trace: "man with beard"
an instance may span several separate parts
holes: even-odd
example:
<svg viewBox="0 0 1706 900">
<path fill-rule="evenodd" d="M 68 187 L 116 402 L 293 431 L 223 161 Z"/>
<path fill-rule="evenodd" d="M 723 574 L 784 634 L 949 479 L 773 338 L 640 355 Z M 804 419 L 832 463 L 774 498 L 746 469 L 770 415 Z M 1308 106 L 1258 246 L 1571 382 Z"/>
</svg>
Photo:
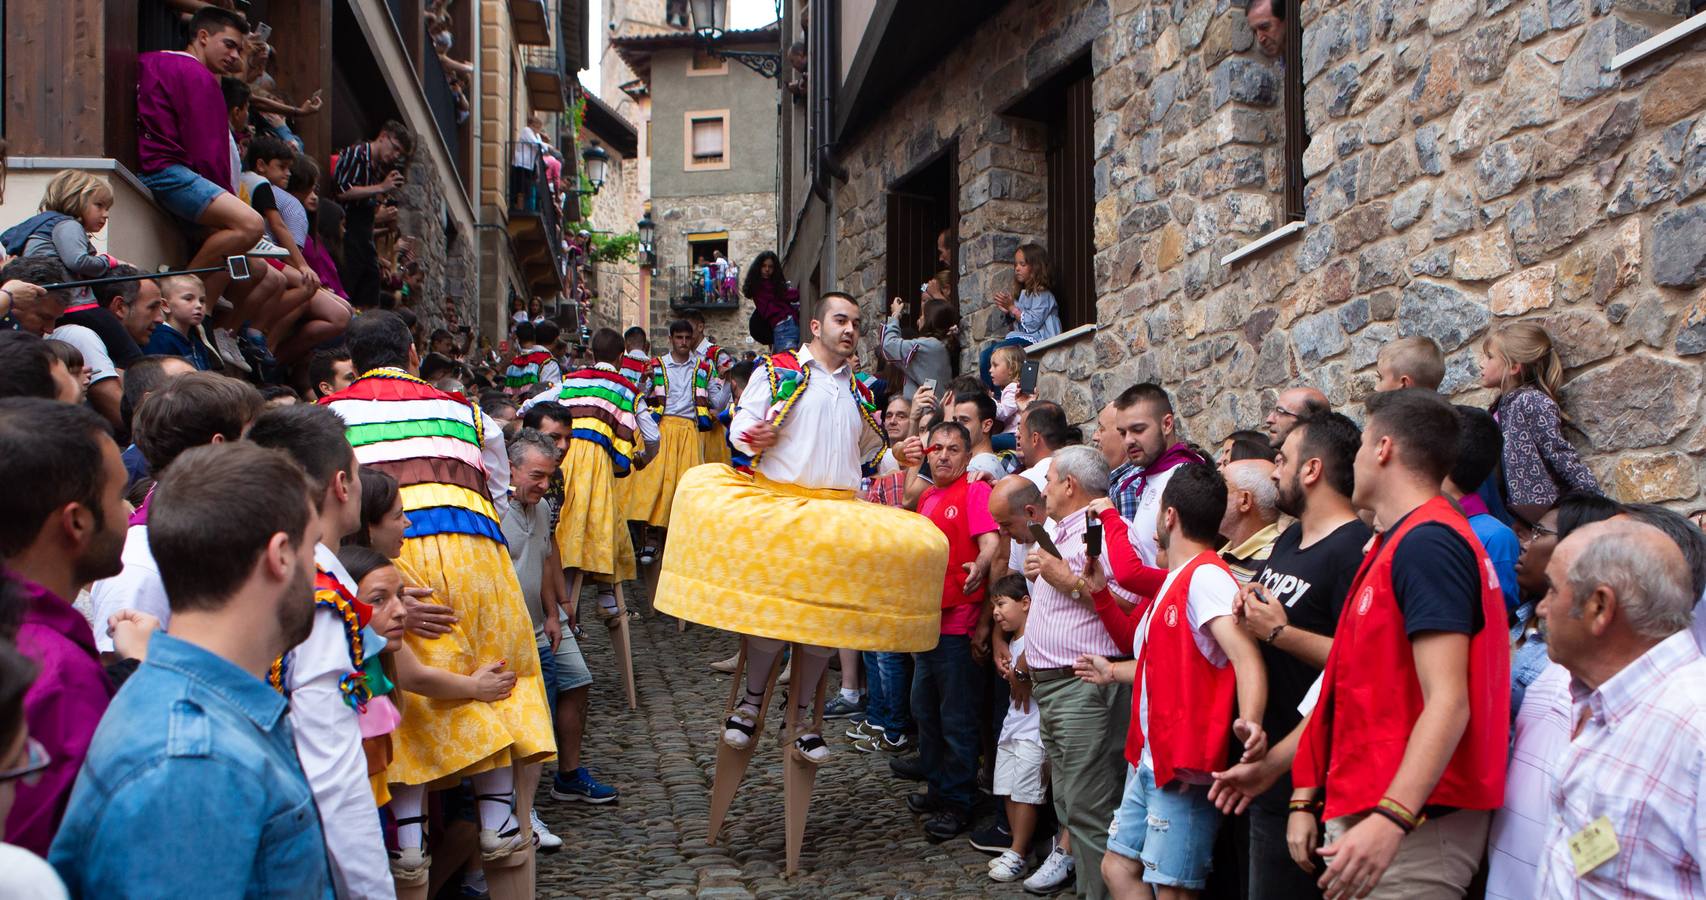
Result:
<svg viewBox="0 0 1706 900">
<path fill-rule="evenodd" d="M 1262 724 L 1275 748 L 1264 761 L 1239 765 L 1222 775 L 1223 789 L 1235 787 L 1246 792 L 1249 809 L 1249 884 L 1252 899 L 1321 896 L 1314 877 L 1293 863 L 1286 845 L 1287 801 L 1291 794 L 1290 769 L 1296 739 L 1281 742 L 1302 720 L 1297 708 L 1324 665 L 1342 605 L 1371 533 L 1352 508 L 1353 462 L 1361 440 L 1357 426 L 1344 415 L 1330 412 L 1303 419 L 1284 439 L 1273 472 L 1279 510 L 1298 519 L 1278 539 L 1256 579 L 1243 588 L 1236 610 L 1245 629 L 1259 644 L 1268 675 L 1269 694 Z"/>
<path fill-rule="evenodd" d="M 922 652 L 935 647 L 942 618 L 939 584 L 947 568 L 948 542 L 928 520 L 893 507 L 853 501 L 862 476 L 913 465 L 924 453 L 918 436 L 890 448 L 877 421 L 875 399 L 851 366 L 861 326 L 860 306 L 847 294 L 828 293 L 811 321 L 813 339 L 807 346 L 767 357 L 763 378 L 756 373 L 742 393 L 730 432 L 736 447 L 753 457 L 751 478 L 726 466 L 698 466 L 683 474 L 673 500 L 683 525 L 666 547 L 656 594 L 658 611 L 744 635 L 745 675 L 739 672 L 719 751 L 710 820 L 711 839 L 715 838 L 763 724 L 763 710 L 778 673 L 784 641 L 794 643 L 791 710 L 784 748 L 788 784 L 787 871 L 796 869 L 811 779 L 830 751 L 822 738 L 820 681 L 835 647 L 861 651 Z"/>
<path fill-rule="evenodd" d="M 1157 384 L 1144 382 L 1126 389 L 1112 403 L 1111 422 L 1123 442 L 1129 467 L 1123 466 L 1110 475 L 1109 499 L 1130 524 L 1129 539 L 1144 564 L 1150 566 L 1157 565 L 1157 526 L 1161 496 L 1174 468 L 1185 463 L 1208 461 L 1176 435 L 1174 414 L 1168 393 Z"/>
<path fill-rule="evenodd" d="M 0 399 L 0 506 L 9 512 L 0 518 L 0 558 L 22 589 L 27 603 L 17 637 L 18 648 L 39 667 L 39 674 L 24 697 L 24 713 L 30 737 L 48 752 L 48 766 L 36 782 L 18 782 L 16 800 L 5 823 L 5 841 L 44 855 L 57 828 L 78 769 L 113 691 L 102 667 L 89 624 L 70 602 L 91 581 L 118 573 L 125 532 L 124 469 L 118 449 L 100 418 L 88 409 L 35 398 Z"/>
<path fill-rule="evenodd" d="M 246 442 L 193 448 L 162 475 L 154 496 L 149 537 L 173 609 L 170 629 L 152 636 L 145 659 L 96 729 L 50 859 L 74 896 L 145 897 L 194 896 L 215 887 L 252 896 L 333 897 L 315 801 L 296 755 L 286 717 L 288 701 L 264 680 L 274 660 L 310 635 L 314 608 L 310 600 L 318 522 L 303 472 L 285 454 Z"/>
<path fill-rule="evenodd" d="M 283 654 L 268 672 L 268 682 L 289 700 L 289 716 L 297 752 L 315 799 L 337 896 L 352 898 L 393 897 L 395 892 L 362 742 L 361 714 L 371 715 L 374 721 L 396 720 L 397 712 L 383 690 L 375 690 L 385 679 L 367 677 L 364 669 L 376 668 L 382 640 L 366 624 L 373 610 L 357 600 L 358 586 L 332 549 L 362 527 L 360 471 L 340 417 L 322 406 L 293 405 L 269 410 L 257 418 L 247 438 L 258 445 L 284 451 L 304 470 L 316 506 L 318 529 L 309 533 L 316 540 L 312 630 L 306 639 Z"/>
</svg>

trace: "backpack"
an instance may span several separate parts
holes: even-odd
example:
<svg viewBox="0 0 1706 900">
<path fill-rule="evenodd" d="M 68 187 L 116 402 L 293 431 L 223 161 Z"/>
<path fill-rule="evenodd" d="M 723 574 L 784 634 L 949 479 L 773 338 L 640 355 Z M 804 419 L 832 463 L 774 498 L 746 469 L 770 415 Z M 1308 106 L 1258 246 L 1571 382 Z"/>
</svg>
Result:
<svg viewBox="0 0 1706 900">
<path fill-rule="evenodd" d="M 749 319 L 749 333 L 755 342 L 767 346 L 774 341 L 774 327 L 755 308 Z"/>
</svg>

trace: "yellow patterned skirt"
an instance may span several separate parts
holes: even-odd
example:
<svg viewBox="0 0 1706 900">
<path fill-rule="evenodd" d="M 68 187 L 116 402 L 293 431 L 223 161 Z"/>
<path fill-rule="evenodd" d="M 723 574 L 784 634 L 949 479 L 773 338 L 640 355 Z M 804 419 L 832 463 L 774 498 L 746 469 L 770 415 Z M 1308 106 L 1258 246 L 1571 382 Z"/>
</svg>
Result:
<svg viewBox="0 0 1706 900">
<path fill-rule="evenodd" d="M 635 578 L 633 551 L 625 519 L 620 518 L 616 485 L 621 479 L 616 478 L 609 451 L 590 441 L 572 439 L 561 466 L 564 484 L 564 497 L 555 536 L 563 568 L 581 570 L 591 576 L 613 576 L 625 580 Z"/>
<path fill-rule="evenodd" d="M 948 559 L 947 539 L 928 518 L 901 509 L 858 501 L 850 491 L 812 490 L 755 476 L 750 478 L 725 466 L 701 466 L 683 476 L 675 497 L 677 522 L 665 547 L 655 605 L 659 611 L 716 628 L 775 639 L 844 649 L 895 652 L 923 652 L 936 646 L 941 622 L 941 586 Z"/>
<path fill-rule="evenodd" d="M 691 420 L 675 416 L 664 416 L 660 422 L 660 445 L 657 453 L 646 467 L 624 479 L 631 482 L 628 512 L 629 519 L 667 528 L 671 520 L 673 499 L 678 481 L 687 471 L 703 462 L 703 446 L 700 432 Z"/>
<path fill-rule="evenodd" d="M 493 703 L 463 699 L 442 701 L 397 689 L 402 722 L 392 734 L 393 758 L 385 774 L 389 782 L 438 788 L 475 774 L 513 764 L 545 761 L 555 754 L 555 743 L 532 626 L 508 555 L 501 545 L 482 537 L 456 533 L 406 539 L 397 563 L 407 585 L 433 588 L 433 602 L 450 606 L 461 619 L 450 634 L 428 640 L 409 633 L 404 639 L 421 663 L 461 674 L 470 674 L 483 664 L 503 660 L 518 679 L 509 698 Z"/>
<path fill-rule="evenodd" d="M 709 431 L 700 433 L 703 447 L 703 461 L 707 463 L 720 463 L 727 465 L 731 463 L 732 459 L 730 448 L 726 437 L 727 433 L 725 426 L 717 420 Z"/>
</svg>

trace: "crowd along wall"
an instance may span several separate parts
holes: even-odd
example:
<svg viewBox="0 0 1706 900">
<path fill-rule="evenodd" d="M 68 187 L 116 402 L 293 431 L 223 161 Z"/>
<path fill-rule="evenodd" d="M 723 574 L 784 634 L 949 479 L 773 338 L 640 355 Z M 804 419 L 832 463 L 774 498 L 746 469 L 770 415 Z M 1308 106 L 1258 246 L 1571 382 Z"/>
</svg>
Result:
<svg viewBox="0 0 1706 900">
<path fill-rule="evenodd" d="M 860 297 L 869 320 L 884 316 L 885 190 L 949 145 L 956 148 L 960 236 L 958 258 L 963 327 L 978 343 L 990 337 L 989 294 L 1009 283 L 1012 248 L 1043 236 L 1048 213 L 1042 129 L 998 114 L 1087 49 L 1093 74 L 1095 333 L 1042 352 L 1044 389 L 1082 423 L 1127 384 L 1154 379 L 1172 390 L 1187 438 L 1208 444 L 1236 428 L 1259 426 L 1278 388 L 1312 383 L 1353 416 L 1373 388 L 1376 351 L 1397 336 L 1429 335 L 1448 353 L 1447 391 L 1458 402 L 1486 404 L 1492 396 L 1479 387 L 1477 354 L 1489 327 L 1526 317 L 1552 331 L 1567 367 L 1567 436 L 1580 447 L 1610 494 L 1626 500 L 1684 502 L 1699 495 L 1706 436 L 1701 421 L 1701 362 L 1706 335 L 1706 61 L 1693 38 L 1616 69 L 1613 58 L 1689 15 L 1690 0 L 1306 0 L 1302 5 L 1303 108 L 1310 142 L 1303 158 L 1305 227 L 1265 251 L 1228 264 L 1221 259 L 1285 223 L 1283 69 L 1254 47 L 1241 0 L 1061 0 L 1006 6 L 840 151 L 853 175 L 836 193 L 841 286 Z"/>
</svg>

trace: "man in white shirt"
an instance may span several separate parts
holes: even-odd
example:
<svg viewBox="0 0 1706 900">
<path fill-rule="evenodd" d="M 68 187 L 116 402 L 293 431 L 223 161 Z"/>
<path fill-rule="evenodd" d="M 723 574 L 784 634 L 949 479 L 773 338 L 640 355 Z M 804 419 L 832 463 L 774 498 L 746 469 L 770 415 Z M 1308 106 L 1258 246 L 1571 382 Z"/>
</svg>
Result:
<svg viewBox="0 0 1706 900">
<path fill-rule="evenodd" d="M 152 472 L 160 473 L 185 450 L 205 444 L 238 440 L 264 406 L 258 391 L 246 382 L 209 372 L 194 372 L 180 375 L 149 396 L 135 415 L 136 443 Z M 133 610 L 156 616 L 164 629 L 171 619 L 166 592 L 148 544 L 147 523 L 149 502 L 145 501 L 131 518 L 122 555 L 123 568 L 118 575 L 98 581 L 90 588 L 94 622 L 103 623 L 121 610 Z M 104 628 L 95 628 L 97 648 L 104 653 L 114 653 L 114 645 Z"/>
<path fill-rule="evenodd" d="M 378 637 L 354 624 L 352 602 L 359 589 L 332 549 L 362 526 L 359 466 L 345 434 L 344 421 L 327 407 L 294 405 L 271 409 L 257 418 L 247 437 L 256 444 L 285 451 L 304 469 L 311 491 L 319 494 L 318 536 L 312 631 L 305 641 L 288 651 L 275 667 L 274 686 L 289 696 L 289 715 L 298 756 L 318 809 L 334 884 L 340 898 L 392 898 L 395 890 L 373 793 L 369 783 L 357 708 L 372 698 L 357 691 L 346 697 L 341 684 L 348 675 L 359 675 L 366 656 L 379 653 Z"/>
<path fill-rule="evenodd" d="M 924 453 L 916 435 L 890 450 L 875 416 L 874 398 L 851 369 L 861 322 L 859 305 L 845 294 L 827 294 L 812 324 L 813 341 L 804 348 L 768 357 L 764 376 L 754 373 L 740 399 L 730 430 L 737 448 L 752 456 L 753 480 L 723 466 L 701 466 L 681 478 L 675 501 L 683 524 L 666 549 L 656 595 L 659 611 L 743 634 L 747 672 L 735 675 L 746 694 L 728 711 L 710 814 L 714 840 L 737 784 L 763 725 L 764 703 L 775 681 L 784 641 L 794 644 L 790 740 L 784 750 L 792 779 L 827 759 L 817 688 L 834 648 L 915 653 L 935 647 L 941 620 L 941 585 L 947 569 L 947 539 L 929 520 L 897 508 L 854 500 L 863 473 L 913 465 Z M 789 819 L 800 824 L 787 835 L 789 871 L 796 866 L 803 825 L 803 796 L 789 797 Z"/>
<path fill-rule="evenodd" d="M 677 484 L 684 473 L 705 461 L 703 435 L 714 429 L 716 413 L 729 403 L 728 388 L 713 372 L 702 356 L 694 351 L 694 330 L 687 320 L 677 320 L 670 325 L 670 353 L 652 359 L 637 386 L 659 428 L 658 449 L 651 463 L 631 476 L 629 517 L 663 530 L 669 527 Z M 656 544 L 662 544 L 665 538 L 660 533 Z"/>
<path fill-rule="evenodd" d="M 1129 538 L 1145 565 L 1154 566 L 1158 557 L 1157 524 L 1162 494 L 1174 468 L 1182 463 L 1207 461 L 1176 435 L 1174 414 L 1168 394 L 1158 385 L 1146 382 L 1127 388 L 1112 403 L 1112 421 L 1124 443 L 1128 462 L 1135 468 L 1131 477 L 1116 480 L 1109 497 L 1130 524 Z"/>
</svg>

